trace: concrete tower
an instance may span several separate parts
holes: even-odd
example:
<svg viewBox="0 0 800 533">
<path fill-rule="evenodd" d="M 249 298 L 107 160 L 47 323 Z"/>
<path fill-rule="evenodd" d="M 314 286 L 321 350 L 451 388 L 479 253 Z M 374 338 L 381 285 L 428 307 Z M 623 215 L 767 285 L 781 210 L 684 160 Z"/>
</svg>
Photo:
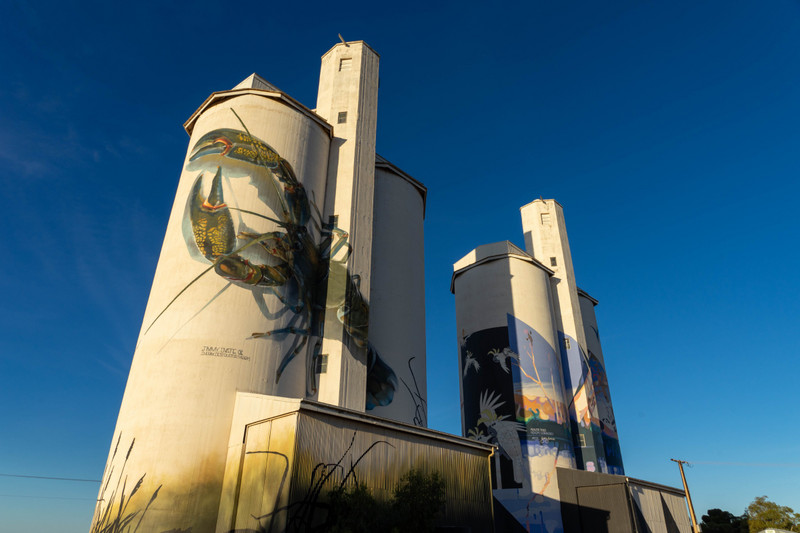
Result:
<svg viewBox="0 0 800 533">
<path fill-rule="evenodd" d="M 348 263 L 351 279 L 357 280 L 357 290 L 366 301 L 354 301 L 355 286 L 344 287 L 346 294 L 339 294 L 343 287 L 335 283 L 328 283 L 328 302 L 339 302 L 344 296 L 350 308 L 344 328 L 336 328 L 339 332 L 329 331 L 323 344 L 323 353 L 327 360 L 327 372 L 320 377 L 320 401 L 356 409 L 363 409 L 365 402 L 364 389 L 360 386 L 352 387 L 351 383 L 365 383 L 368 361 L 348 335 L 347 327 L 362 328 L 369 322 L 369 307 L 373 205 L 375 185 L 375 151 L 377 124 L 378 73 L 379 55 L 363 42 L 337 44 L 322 57 L 322 62 L 316 112 L 333 126 L 332 153 L 328 173 L 331 178 L 331 188 L 327 191 L 325 217 L 335 217 L 333 224 L 350 235 L 351 248 Z M 330 317 L 325 325 L 335 327 L 335 317 Z"/>
<path fill-rule="evenodd" d="M 577 462 L 583 470 L 607 472 L 595 393 L 587 353 L 586 337 L 571 256 L 562 206 L 554 200 L 543 200 L 539 199 L 520 208 L 526 249 L 529 254 L 552 269 L 553 305 L 560 341 L 561 355 L 565 373 L 565 383 L 574 400 L 570 405 Z"/>
<path fill-rule="evenodd" d="M 93 525 L 100 530 L 126 503 L 144 531 L 215 531 L 224 481 L 241 472 L 234 452 L 249 424 L 273 415 L 300 400 L 312 400 L 421 426 L 426 425 L 426 402 L 422 251 L 425 187 L 375 154 L 377 109 L 378 55 L 362 42 L 339 44 L 323 56 L 316 113 L 254 74 L 231 90 L 213 93 L 185 124 L 190 140 L 125 391 Z M 375 254 L 391 253 L 385 243 L 379 252 L 373 249 L 373 234 L 383 241 L 406 243 L 403 271 Z M 391 288 L 400 285 L 408 293 L 396 300 Z M 272 435 L 270 442 L 291 441 L 288 435 Z M 400 209 L 408 219 L 407 225 L 396 224 Z M 384 307 L 371 309 L 372 292 Z M 373 203 L 388 207 L 375 218 Z M 220 518 L 219 531 L 226 531 L 226 519 Z"/>
</svg>

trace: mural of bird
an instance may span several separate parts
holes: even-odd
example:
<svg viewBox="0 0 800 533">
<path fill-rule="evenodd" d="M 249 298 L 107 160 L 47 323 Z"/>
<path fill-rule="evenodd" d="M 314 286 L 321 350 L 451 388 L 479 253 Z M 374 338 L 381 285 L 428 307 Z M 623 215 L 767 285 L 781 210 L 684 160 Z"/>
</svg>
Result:
<svg viewBox="0 0 800 533">
<path fill-rule="evenodd" d="M 495 410 L 506 403 L 500 400 L 500 394 L 485 390 L 479 398 L 480 417 L 476 425 L 484 424 L 490 437 L 489 442 L 493 442 L 498 445 L 500 453 L 512 461 L 513 475 L 515 483 L 523 483 L 523 462 L 521 445 L 519 435 L 524 429 L 523 425 L 515 421 L 506 420 L 508 415 L 498 416 Z"/>
<path fill-rule="evenodd" d="M 474 356 L 472 352 L 466 351 L 465 361 L 463 373 L 463 376 L 466 377 L 469 369 L 473 367 L 476 373 L 480 370 L 480 365 Z"/>
<path fill-rule="evenodd" d="M 492 360 L 500 365 L 505 373 L 509 373 L 510 372 L 508 360 L 510 358 L 513 360 L 519 361 L 519 356 L 515 352 L 510 349 L 510 347 L 505 347 L 502 351 L 498 349 L 489 350 L 488 355 L 492 355 Z"/>
</svg>

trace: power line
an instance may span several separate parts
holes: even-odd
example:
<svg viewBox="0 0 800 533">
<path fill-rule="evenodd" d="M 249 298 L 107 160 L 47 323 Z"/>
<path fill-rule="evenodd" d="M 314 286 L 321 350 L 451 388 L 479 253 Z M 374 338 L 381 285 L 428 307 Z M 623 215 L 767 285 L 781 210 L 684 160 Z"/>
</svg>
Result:
<svg viewBox="0 0 800 533">
<path fill-rule="evenodd" d="M 800 467 L 800 463 L 768 463 L 746 462 L 730 462 L 708 461 L 689 461 L 690 465 L 696 464 L 701 465 L 714 465 L 737 466 L 771 467 L 793 467 L 795 468 Z"/>
<path fill-rule="evenodd" d="M 70 500 L 81 500 L 96 501 L 96 499 L 94 498 L 67 497 L 47 496 L 22 495 L 4 494 L 0 494 L 0 497 L 26 498 L 37 499 L 47 499 Z"/>
<path fill-rule="evenodd" d="M 24 475 L 12 474 L 0 473 L 0 476 L 6 477 L 27 478 L 38 479 L 55 480 L 66 481 L 87 482 L 100 483 L 101 480 L 88 479 L 74 478 L 50 477 L 46 476 Z"/>
</svg>

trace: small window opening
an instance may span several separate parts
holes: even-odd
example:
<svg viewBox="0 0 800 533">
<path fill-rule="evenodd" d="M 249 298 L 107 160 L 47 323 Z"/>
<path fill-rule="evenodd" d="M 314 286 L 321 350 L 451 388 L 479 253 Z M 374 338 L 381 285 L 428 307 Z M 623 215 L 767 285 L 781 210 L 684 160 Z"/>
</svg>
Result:
<svg viewBox="0 0 800 533">
<path fill-rule="evenodd" d="M 550 262 L 551 266 L 557 266 L 557 261 L 556 257 L 550 257 Z"/>
<path fill-rule="evenodd" d="M 337 123 L 341 124 L 346 123 L 347 119 L 347 112 L 345 111 L 343 112 L 339 112 L 338 115 Z"/>
<path fill-rule="evenodd" d="M 544 225 L 549 225 L 551 220 L 550 217 L 550 213 L 541 213 L 541 223 Z"/>
<path fill-rule="evenodd" d="M 328 355 L 322 354 L 317 358 L 316 369 L 315 369 L 317 374 L 322 374 L 327 372 L 328 359 Z"/>
<path fill-rule="evenodd" d="M 352 58 L 344 58 L 340 59 L 339 71 L 348 71 L 352 69 Z"/>
<path fill-rule="evenodd" d="M 577 446 L 580 447 L 586 447 L 586 444 L 585 435 L 581 434 L 582 433 L 577 433 L 575 436 L 575 441 Z"/>
<path fill-rule="evenodd" d="M 564 340 L 564 344 L 566 349 L 570 349 L 571 345 L 570 344 L 570 340 L 569 338 L 565 338 Z"/>
</svg>

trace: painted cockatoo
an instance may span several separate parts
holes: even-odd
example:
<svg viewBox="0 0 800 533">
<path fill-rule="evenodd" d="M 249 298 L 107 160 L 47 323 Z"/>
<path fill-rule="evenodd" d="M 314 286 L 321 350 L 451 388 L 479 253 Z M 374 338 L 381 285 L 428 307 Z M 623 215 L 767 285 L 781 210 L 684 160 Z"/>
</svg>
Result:
<svg viewBox="0 0 800 533">
<path fill-rule="evenodd" d="M 478 362 L 475 358 L 472 352 L 466 351 L 465 361 L 464 365 L 463 376 L 466 377 L 468 372 L 469 368 L 473 367 L 475 371 L 478 372 L 480 368 L 480 366 Z"/>
<path fill-rule="evenodd" d="M 525 430 L 519 422 L 507 420 L 508 415 L 498 416 L 495 410 L 506 403 L 500 401 L 500 395 L 489 391 L 484 391 L 479 398 L 480 417 L 476 424 L 485 426 L 490 437 L 489 441 L 494 442 L 498 445 L 500 453 L 512 461 L 514 481 L 518 483 L 523 483 L 523 459 L 519 433 Z"/>
<path fill-rule="evenodd" d="M 508 360 L 509 358 L 518 362 L 519 358 L 518 354 L 511 350 L 510 347 L 506 347 L 501 351 L 498 349 L 489 350 L 488 355 L 492 355 L 492 360 L 500 365 L 504 372 L 510 373 Z"/>
</svg>

